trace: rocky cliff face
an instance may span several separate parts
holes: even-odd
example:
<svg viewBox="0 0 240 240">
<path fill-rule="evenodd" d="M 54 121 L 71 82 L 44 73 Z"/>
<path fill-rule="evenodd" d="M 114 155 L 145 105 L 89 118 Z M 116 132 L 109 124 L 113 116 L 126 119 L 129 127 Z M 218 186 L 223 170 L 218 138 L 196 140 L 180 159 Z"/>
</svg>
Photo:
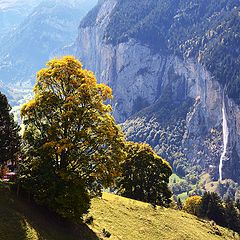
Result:
<svg viewBox="0 0 240 240">
<path fill-rule="evenodd" d="M 239 182 L 240 170 L 240 157 L 239 159 L 240 153 L 240 143 L 239 145 L 240 137 L 240 109 L 239 105 L 235 104 L 232 100 L 226 97 L 226 115 L 227 125 L 229 133 L 228 139 L 226 156 L 223 160 L 223 169 L 222 173 L 223 175 L 223 179 L 226 178 L 230 177 Z"/>
<path fill-rule="evenodd" d="M 230 178 L 239 182 L 240 168 L 240 107 L 233 102 L 224 92 L 223 88 L 207 69 L 194 58 L 181 58 L 173 54 L 164 54 L 154 51 L 149 47 L 132 38 L 115 44 L 109 43 L 106 38 L 106 29 L 111 19 L 111 14 L 117 4 L 117 0 L 106 0 L 99 5 L 92 14 L 92 24 L 80 24 L 78 38 L 75 44 L 78 58 L 84 63 L 85 67 L 94 71 L 99 81 L 103 82 L 112 87 L 114 95 L 113 106 L 113 113 L 119 123 L 123 123 L 123 127 L 130 139 L 149 142 L 161 155 L 159 148 L 162 144 L 161 139 L 162 126 L 171 126 L 176 125 L 178 120 L 184 122 L 183 131 L 177 145 L 181 148 L 181 152 L 186 158 L 187 164 L 193 167 L 197 164 L 202 167 L 194 173 L 198 174 L 208 171 L 214 179 L 219 179 L 219 170 L 220 158 L 223 151 L 223 136 L 222 132 L 223 115 L 222 111 L 223 99 L 225 99 L 227 124 L 229 133 L 225 156 L 223 160 L 222 174 L 223 179 Z M 172 155 L 172 165 L 177 157 Z M 156 129 L 154 134 L 149 128 Z M 161 115 L 168 115 L 163 120 Z"/>
</svg>

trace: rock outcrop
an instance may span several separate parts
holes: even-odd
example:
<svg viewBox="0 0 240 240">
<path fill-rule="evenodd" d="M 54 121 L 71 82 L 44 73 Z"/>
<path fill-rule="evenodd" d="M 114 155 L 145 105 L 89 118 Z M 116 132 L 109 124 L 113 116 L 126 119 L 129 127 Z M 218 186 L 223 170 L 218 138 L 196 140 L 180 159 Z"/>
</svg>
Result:
<svg viewBox="0 0 240 240">
<path fill-rule="evenodd" d="M 94 71 L 99 81 L 107 84 L 113 89 L 114 99 L 112 103 L 113 107 L 113 113 L 118 122 L 125 124 L 125 129 L 137 120 L 141 119 L 147 123 L 150 119 L 160 125 L 165 124 L 156 117 L 156 113 L 160 105 L 155 104 L 167 97 L 171 99 L 171 103 L 175 103 L 179 106 L 191 98 L 192 104 L 188 109 L 187 114 L 180 117 L 185 121 L 184 136 L 182 136 L 181 147 L 186 155 L 189 163 L 193 165 L 197 163 L 202 166 L 203 171 L 209 171 L 214 179 L 219 179 L 219 167 L 220 159 L 223 149 L 223 142 L 222 138 L 216 140 L 214 145 L 207 143 L 209 137 L 215 138 L 213 133 L 218 132 L 222 137 L 222 125 L 223 119 L 222 108 L 224 95 L 226 110 L 226 116 L 229 129 L 229 139 L 225 159 L 224 157 L 222 171 L 223 179 L 228 178 L 240 182 L 240 109 L 224 92 L 224 88 L 211 74 L 204 65 L 200 64 L 197 59 L 189 58 L 184 59 L 178 56 L 171 54 L 163 54 L 153 51 L 150 47 L 139 42 L 135 39 L 131 38 L 126 41 L 115 44 L 112 44 L 107 41 L 105 33 L 108 25 L 111 20 L 111 14 L 117 4 L 117 0 L 107 0 L 100 3 L 93 14 L 95 18 L 90 24 L 82 23 L 79 28 L 78 38 L 75 44 L 78 58 L 83 62 L 85 67 Z M 152 108 L 152 106 L 155 106 L 152 112 L 146 111 Z M 139 131 L 136 124 L 135 132 Z M 149 135 L 144 138 L 149 140 Z M 143 115 L 147 112 L 151 115 Z"/>
</svg>

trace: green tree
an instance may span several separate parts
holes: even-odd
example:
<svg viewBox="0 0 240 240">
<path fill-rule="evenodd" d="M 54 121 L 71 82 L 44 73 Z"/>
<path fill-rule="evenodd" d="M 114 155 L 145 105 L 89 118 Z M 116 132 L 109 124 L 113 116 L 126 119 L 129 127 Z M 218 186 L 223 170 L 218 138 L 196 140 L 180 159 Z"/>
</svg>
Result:
<svg viewBox="0 0 240 240">
<path fill-rule="evenodd" d="M 178 210 L 182 210 L 183 209 L 183 205 L 181 200 L 182 199 L 178 198 L 177 203 L 177 208 Z"/>
<path fill-rule="evenodd" d="M 226 225 L 225 216 L 225 211 L 222 200 L 221 199 L 218 195 L 217 193 L 211 192 L 205 192 L 203 196 L 199 212 L 201 217 L 205 217 L 211 220 L 213 220 L 218 224 L 224 226 Z"/>
<path fill-rule="evenodd" d="M 235 206 L 234 207 L 234 203 L 229 197 L 225 202 L 225 217 L 227 225 L 227 227 L 237 232 L 240 232 L 240 217 Z"/>
<path fill-rule="evenodd" d="M 47 63 L 47 67 L 39 71 L 37 75 L 37 80 L 34 90 L 34 98 L 21 108 L 21 114 L 25 128 L 23 137 L 25 146 L 24 147 L 25 157 L 21 169 L 22 173 L 20 179 L 24 187 L 28 189 L 36 200 L 52 209 L 62 216 L 76 221 L 80 220 L 83 213 L 86 213 L 89 207 L 90 198 L 100 193 L 102 186 L 107 187 L 114 183 L 114 179 L 120 174 L 120 164 L 125 157 L 124 147 L 125 141 L 122 131 L 116 124 L 114 118 L 110 114 L 111 110 L 111 106 L 103 103 L 112 98 L 112 90 L 107 86 L 103 84 L 98 84 L 92 72 L 82 69 L 81 63 L 73 57 L 67 56 L 60 59 L 55 59 Z"/>
<path fill-rule="evenodd" d="M 236 208 L 240 211 L 240 199 L 237 199 L 235 204 Z"/>
<path fill-rule="evenodd" d="M 172 194 L 168 187 L 169 179 L 172 173 L 172 170 L 168 162 L 164 160 L 156 154 L 148 144 L 141 143 L 137 143 L 129 142 L 126 147 L 127 155 L 126 161 L 122 165 L 122 169 L 123 173 L 121 177 L 118 182 L 118 192 L 123 196 L 142 201 L 150 203 L 154 205 L 160 205 L 167 206 L 171 202 L 170 198 Z"/>
<path fill-rule="evenodd" d="M 14 117 L 12 113 L 9 111 L 11 111 L 11 107 L 8 102 L 7 98 L 4 94 L 0 93 L 0 154 L 0 166 L 6 165 L 7 161 L 12 161 L 13 163 L 17 160 L 18 152 L 19 154 L 20 144 L 19 127 L 14 121 Z"/>
</svg>

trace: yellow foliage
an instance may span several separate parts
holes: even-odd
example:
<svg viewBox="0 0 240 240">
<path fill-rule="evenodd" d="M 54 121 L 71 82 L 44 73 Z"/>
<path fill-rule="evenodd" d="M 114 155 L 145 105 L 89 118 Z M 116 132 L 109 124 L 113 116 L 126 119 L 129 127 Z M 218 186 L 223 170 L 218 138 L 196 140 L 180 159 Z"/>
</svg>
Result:
<svg viewBox="0 0 240 240">
<path fill-rule="evenodd" d="M 21 111 L 21 116 L 25 115 L 26 113 L 31 111 L 31 110 L 35 108 L 36 104 L 36 100 L 34 99 L 31 100 L 27 103 L 22 106 Z"/>
<path fill-rule="evenodd" d="M 186 212 L 196 215 L 198 215 L 199 208 L 201 204 L 202 200 L 202 197 L 200 196 L 191 196 L 187 198 L 183 208 Z"/>
<path fill-rule="evenodd" d="M 51 142 L 46 142 L 43 146 L 43 148 L 47 149 L 51 148 L 55 148 L 57 145 L 57 143 L 53 141 Z"/>
<path fill-rule="evenodd" d="M 104 183 L 108 184 L 113 180 L 112 176 L 118 175 L 120 171 L 120 163 L 125 158 L 124 145 L 125 140 L 122 132 L 116 124 L 114 119 L 110 114 L 112 107 L 104 102 L 112 98 L 112 92 L 111 88 L 104 84 L 98 84 L 93 72 L 83 69 L 81 64 L 78 60 L 71 56 L 67 56 L 60 59 L 53 59 L 46 64 L 47 67 L 40 70 L 37 74 L 37 81 L 34 88 L 34 98 L 22 107 L 22 118 L 28 126 L 25 128 L 27 133 L 25 139 L 29 139 L 30 146 L 33 141 L 38 142 L 42 144 L 41 149 L 47 150 L 50 156 L 46 156 L 46 159 L 56 158 L 54 162 L 58 162 L 65 161 L 65 164 L 74 165 L 76 172 L 80 171 L 84 161 L 85 167 L 91 166 L 91 171 Z M 37 136 L 33 134 L 34 131 L 40 133 Z M 35 126 L 30 130 L 29 125 Z M 92 171 L 93 166 L 95 167 Z"/>
</svg>

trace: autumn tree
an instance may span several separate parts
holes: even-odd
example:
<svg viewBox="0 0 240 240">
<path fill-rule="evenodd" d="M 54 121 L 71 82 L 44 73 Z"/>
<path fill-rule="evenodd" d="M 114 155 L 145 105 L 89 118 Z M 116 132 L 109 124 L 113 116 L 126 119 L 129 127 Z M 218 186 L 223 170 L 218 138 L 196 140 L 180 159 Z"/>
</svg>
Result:
<svg viewBox="0 0 240 240">
<path fill-rule="evenodd" d="M 123 173 L 121 177 L 118 182 L 118 193 L 123 196 L 157 205 L 166 206 L 171 202 L 170 198 L 172 194 L 168 187 L 169 179 L 172 173 L 172 170 L 168 162 L 157 155 L 148 144 L 141 143 L 137 143 L 129 142 L 126 147 L 127 154 L 126 161 L 122 165 L 122 169 Z"/>
<path fill-rule="evenodd" d="M 19 151 L 20 145 L 19 126 L 14 121 L 14 117 L 12 113 L 9 111 L 11 111 L 11 107 L 8 102 L 7 98 L 4 94 L 0 93 L 0 167 L 6 164 L 8 161 L 15 162 L 17 158 Z"/>
<path fill-rule="evenodd" d="M 200 215 L 199 213 L 200 207 L 202 203 L 202 197 L 200 196 L 191 196 L 187 198 L 184 205 L 183 209 L 187 212 L 194 215 L 198 216 Z"/>
<path fill-rule="evenodd" d="M 111 115 L 111 106 L 104 103 L 112 98 L 112 90 L 107 86 L 103 84 L 98 84 L 93 73 L 82 68 L 82 64 L 73 57 L 67 56 L 60 59 L 55 59 L 48 62 L 47 67 L 39 71 L 37 75 L 37 80 L 34 90 L 34 98 L 24 105 L 21 111 L 21 115 L 25 128 L 23 137 L 25 145 L 24 148 L 25 158 L 22 165 L 21 181 L 24 187 L 30 191 L 36 201 L 49 207 L 64 217 L 77 221 L 81 219 L 82 214 L 87 212 L 91 198 L 100 192 L 102 187 L 107 187 L 112 184 L 120 172 L 120 164 L 123 160 L 125 156 L 124 148 L 125 140 L 122 132 Z"/>
</svg>

